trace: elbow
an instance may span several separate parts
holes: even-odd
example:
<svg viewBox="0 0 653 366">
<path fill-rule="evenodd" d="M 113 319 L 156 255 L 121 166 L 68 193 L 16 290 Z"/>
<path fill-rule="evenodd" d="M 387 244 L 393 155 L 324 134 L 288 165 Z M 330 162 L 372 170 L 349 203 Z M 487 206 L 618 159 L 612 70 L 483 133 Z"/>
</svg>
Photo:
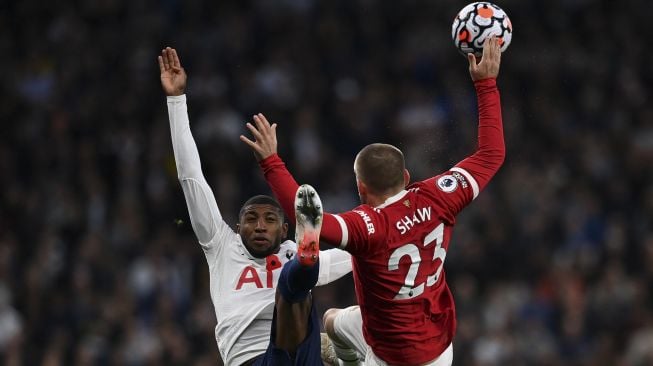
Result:
<svg viewBox="0 0 653 366">
<path fill-rule="evenodd" d="M 191 179 L 196 179 L 196 180 L 203 176 L 201 170 L 189 169 L 177 169 L 177 177 L 180 182 Z"/>
<path fill-rule="evenodd" d="M 505 151 L 505 147 L 504 149 L 499 150 L 494 154 L 493 159 L 496 163 L 497 167 L 497 169 L 501 167 L 504 164 L 506 155 Z"/>
<path fill-rule="evenodd" d="M 496 157 L 497 161 L 499 166 L 503 165 L 504 161 L 505 163 L 506 153 L 505 146 L 504 146 L 497 152 Z"/>
<path fill-rule="evenodd" d="M 485 152 L 484 159 L 487 165 L 493 167 L 496 171 L 502 166 L 505 161 L 506 154 L 505 147 L 502 146 L 501 148 L 493 149 Z"/>
</svg>

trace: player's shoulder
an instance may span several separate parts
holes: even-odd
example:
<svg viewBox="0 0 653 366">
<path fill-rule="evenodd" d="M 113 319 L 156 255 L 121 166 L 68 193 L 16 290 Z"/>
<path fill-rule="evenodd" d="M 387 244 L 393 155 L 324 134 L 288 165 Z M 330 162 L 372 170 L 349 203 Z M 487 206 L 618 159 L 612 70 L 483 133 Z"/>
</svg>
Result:
<svg viewBox="0 0 653 366">
<path fill-rule="evenodd" d="M 336 215 L 336 219 L 342 221 L 342 227 L 348 227 L 347 232 L 343 235 L 348 236 L 352 233 L 351 229 L 355 228 L 362 233 L 366 232 L 368 234 L 364 237 L 368 239 L 376 236 L 379 232 L 379 226 L 382 226 L 384 221 L 379 214 L 380 210 L 379 209 L 366 204 L 362 204 L 346 212 Z"/>
<path fill-rule="evenodd" d="M 291 260 L 297 252 L 297 244 L 293 241 L 289 240 L 285 240 L 287 241 L 282 242 L 278 253 L 279 256 L 284 258 L 287 260 Z M 283 258 L 282 260 L 282 264 L 284 262 Z"/>
<path fill-rule="evenodd" d="M 359 216 L 363 221 L 363 222 L 368 223 L 372 218 L 376 218 L 380 214 L 381 210 L 378 208 L 366 204 L 362 204 L 364 205 L 357 206 L 349 212 L 355 216 Z"/>
<path fill-rule="evenodd" d="M 418 195 L 422 193 L 441 194 L 453 193 L 460 189 L 467 189 L 470 185 L 470 179 L 464 170 L 454 166 L 453 168 L 430 178 L 414 183 L 407 187 L 407 190 L 411 193 Z"/>
<path fill-rule="evenodd" d="M 280 244 L 280 250 L 286 250 L 297 251 L 297 245 L 294 241 L 290 240 L 286 240 Z"/>
</svg>

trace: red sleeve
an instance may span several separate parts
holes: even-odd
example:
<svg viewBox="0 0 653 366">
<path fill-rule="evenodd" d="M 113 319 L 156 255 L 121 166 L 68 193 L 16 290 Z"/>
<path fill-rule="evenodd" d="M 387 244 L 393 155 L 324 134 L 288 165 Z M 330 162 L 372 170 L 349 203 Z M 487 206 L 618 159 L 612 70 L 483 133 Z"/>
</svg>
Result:
<svg viewBox="0 0 653 366">
<path fill-rule="evenodd" d="M 329 219 L 333 219 L 338 226 L 338 231 L 340 233 L 340 241 L 332 244 L 353 254 L 365 255 L 374 253 L 375 248 L 380 248 L 376 243 L 383 241 L 384 233 L 385 221 L 382 216 L 377 213 L 373 207 L 363 205 L 349 211 L 335 215 L 329 215 Z M 325 225 L 327 221 L 327 217 L 325 214 Z"/>
<path fill-rule="evenodd" d="M 501 111 L 500 96 L 495 79 L 485 79 L 474 82 L 478 100 L 479 121 L 478 126 L 478 146 L 476 152 L 459 163 L 445 174 L 454 175 L 459 183 L 470 185 L 472 195 L 466 194 L 445 195 L 457 201 L 452 204 L 458 211 L 478 196 L 503 163 L 505 156 L 505 149 Z"/>
<path fill-rule="evenodd" d="M 287 169 L 285 164 L 276 153 L 267 158 L 260 161 L 259 165 L 264 174 L 264 176 L 274 195 L 281 205 L 290 222 L 295 222 L 295 212 L 294 205 L 295 195 L 299 186 L 293 177 Z M 333 246 L 341 246 L 343 236 L 341 226 L 333 215 L 325 213 L 321 233 L 320 239 Z"/>
</svg>

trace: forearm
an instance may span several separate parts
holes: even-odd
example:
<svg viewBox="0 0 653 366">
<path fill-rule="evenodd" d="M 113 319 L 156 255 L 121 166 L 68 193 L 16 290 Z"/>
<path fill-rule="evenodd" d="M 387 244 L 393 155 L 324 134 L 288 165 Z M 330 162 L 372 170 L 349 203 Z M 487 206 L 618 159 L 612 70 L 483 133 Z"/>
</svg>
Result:
<svg viewBox="0 0 653 366">
<path fill-rule="evenodd" d="M 351 259 L 351 255 L 343 250 L 337 249 L 328 249 L 320 252 L 320 271 L 317 285 L 319 286 L 327 284 L 336 280 L 351 272 L 352 268 Z"/>
<path fill-rule="evenodd" d="M 299 186 L 293 177 L 287 169 L 285 164 L 276 153 L 260 161 L 259 165 L 270 188 L 282 207 L 286 215 L 291 222 L 295 222 L 295 209 L 294 205 L 295 195 Z M 338 247 L 341 246 L 342 236 L 342 226 L 333 215 L 325 213 L 321 233 L 320 239 L 331 245 Z"/>
<path fill-rule="evenodd" d="M 287 169 L 284 162 L 276 153 L 258 162 L 267 182 L 271 189 L 274 195 L 281 205 L 286 215 L 291 222 L 295 222 L 295 210 L 294 205 L 295 195 L 299 186 L 293 177 Z"/>
<path fill-rule="evenodd" d="M 183 190 L 193 229 L 200 243 L 204 244 L 209 242 L 214 237 L 218 230 L 217 224 L 222 224 L 222 218 L 212 191 L 202 173 L 199 154 L 190 129 L 185 95 L 167 97 L 167 102 L 173 149 L 178 177 Z"/>
<path fill-rule="evenodd" d="M 478 132 L 478 146 L 475 153 L 456 165 L 468 171 L 476 180 L 481 191 L 504 162 L 505 154 L 505 149 L 501 109 L 500 96 L 495 79 L 483 79 L 475 82 L 475 86 L 478 100 L 478 111 L 479 115 Z"/>
<path fill-rule="evenodd" d="M 168 96 L 167 99 L 168 112 L 170 124 L 172 142 L 178 177 L 181 180 L 189 178 L 199 179 L 203 179 L 199 154 L 190 129 L 189 120 L 185 94 L 178 96 Z"/>
</svg>

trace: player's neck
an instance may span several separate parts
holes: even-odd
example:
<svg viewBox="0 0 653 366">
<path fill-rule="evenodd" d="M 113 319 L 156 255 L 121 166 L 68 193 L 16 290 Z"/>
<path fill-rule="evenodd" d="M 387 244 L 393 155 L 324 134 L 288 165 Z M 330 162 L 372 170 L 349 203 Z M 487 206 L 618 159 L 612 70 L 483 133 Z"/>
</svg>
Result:
<svg viewBox="0 0 653 366">
<path fill-rule="evenodd" d="M 367 198 L 366 203 L 371 206 L 373 207 L 377 207 L 382 205 L 386 203 L 388 199 L 389 199 L 399 194 L 403 189 L 404 188 L 397 188 L 396 190 L 380 195 L 368 194 L 366 198 Z"/>
<path fill-rule="evenodd" d="M 390 195 L 383 195 L 379 196 L 373 195 L 368 195 L 367 198 L 367 204 L 373 207 L 376 207 L 381 205 L 384 204 L 387 199 L 388 198 L 392 196 Z"/>
</svg>

